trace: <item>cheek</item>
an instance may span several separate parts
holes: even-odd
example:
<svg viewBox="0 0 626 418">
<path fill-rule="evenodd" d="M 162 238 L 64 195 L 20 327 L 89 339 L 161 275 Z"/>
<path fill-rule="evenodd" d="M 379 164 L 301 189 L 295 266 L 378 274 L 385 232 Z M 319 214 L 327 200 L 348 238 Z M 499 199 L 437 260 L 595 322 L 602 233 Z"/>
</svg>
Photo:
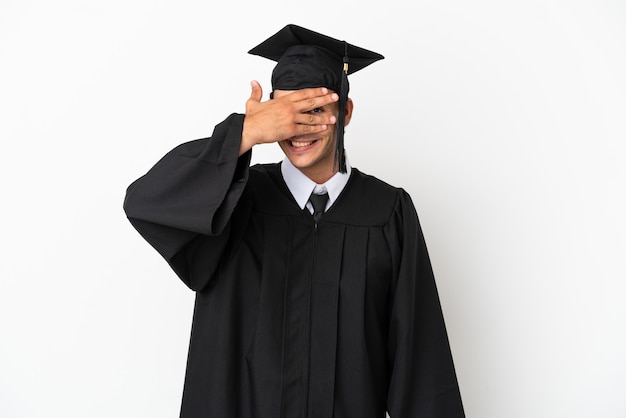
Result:
<svg viewBox="0 0 626 418">
<path fill-rule="evenodd" d="M 327 134 L 327 147 L 332 148 L 336 147 L 335 146 L 335 140 L 336 136 L 334 132 Z"/>
</svg>

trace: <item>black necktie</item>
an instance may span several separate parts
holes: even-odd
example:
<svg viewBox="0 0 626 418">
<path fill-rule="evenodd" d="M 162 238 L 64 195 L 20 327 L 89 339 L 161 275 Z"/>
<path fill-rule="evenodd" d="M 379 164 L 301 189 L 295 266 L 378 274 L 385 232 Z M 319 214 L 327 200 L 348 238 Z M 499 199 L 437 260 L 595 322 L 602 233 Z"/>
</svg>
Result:
<svg viewBox="0 0 626 418">
<path fill-rule="evenodd" d="M 312 193 L 309 199 L 314 209 L 313 217 L 316 224 L 320 219 L 325 209 L 328 199 L 328 194 L 326 193 L 320 195 Z"/>
</svg>

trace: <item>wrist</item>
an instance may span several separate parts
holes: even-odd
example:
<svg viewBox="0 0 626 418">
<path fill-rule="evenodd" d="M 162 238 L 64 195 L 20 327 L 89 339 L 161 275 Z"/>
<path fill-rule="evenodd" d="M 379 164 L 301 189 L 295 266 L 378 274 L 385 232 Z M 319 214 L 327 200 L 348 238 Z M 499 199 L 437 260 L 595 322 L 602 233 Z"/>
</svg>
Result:
<svg viewBox="0 0 626 418">
<path fill-rule="evenodd" d="M 254 139 L 253 135 L 251 135 L 251 129 L 246 116 L 244 116 L 244 120 L 242 132 L 239 153 L 239 157 L 251 149 L 257 143 Z"/>
</svg>

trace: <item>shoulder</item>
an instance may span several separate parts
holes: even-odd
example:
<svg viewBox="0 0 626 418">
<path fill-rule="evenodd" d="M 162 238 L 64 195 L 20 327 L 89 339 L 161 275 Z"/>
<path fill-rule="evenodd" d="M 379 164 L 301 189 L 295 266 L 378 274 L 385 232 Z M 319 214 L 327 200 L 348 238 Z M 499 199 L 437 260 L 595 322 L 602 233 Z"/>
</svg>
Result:
<svg viewBox="0 0 626 418">
<path fill-rule="evenodd" d="M 276 179 L 282 177 L 280 170 L 280 163 L 267 163 L 263 164 L 255 164 L 250 167 L 250 180 L 255 186 L 260 185 L 269 182 L 275 183 Z"/>
<path fill-rule="evenodd" d="M 256 210 L 267 213 L 282 214 L 290 211 L 294 206 L 297 208 L 288 188 L 285 183 L 280 168 L 280 163 L 271 163 L 267 164 L 257 164 L 250 167 L 249 178 L 247 186 L 247 192 L 252 198 L 254 202 Z"/>
<path fill-rule="evenodd" d="M 403 189 L 391 185 L 388 183 L 372 175 L 367 174 L 363 172 L 356 168 L 352 168 L 352 178 L 356 186 L 359 187 L 387 195 L 395 195 Z"/>
<path fill-rule="evenodd" d="M 396 187 L 374 176 L 362 172 L 356 168 L 352 168 L 351 177 L 338 202 L 346 211 L 345 215 L 350 217 L 351 223 L 363 225 L 377 225 L 382 226 L 388 224 L 390 220 L 398 210 L 399 206 L 403 205 L 410 200 L 407 193 L 401 188 Z"/>
</svg>

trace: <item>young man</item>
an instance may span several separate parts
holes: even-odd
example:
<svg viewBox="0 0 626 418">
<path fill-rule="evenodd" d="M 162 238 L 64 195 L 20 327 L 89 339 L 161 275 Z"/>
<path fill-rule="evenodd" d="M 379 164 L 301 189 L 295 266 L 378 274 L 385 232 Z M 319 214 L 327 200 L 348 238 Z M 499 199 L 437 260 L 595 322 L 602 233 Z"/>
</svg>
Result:
<svg viewBox="0 0 626 418">
<path fill-rule="evenodd" d="M 379 60 L 383 56 L 294 25 L 289 25 L 249 52 L 278 61 L 272 76 L 272 99 L 261 103 L 261 86 L 253 81 L 245 115 L 233 114 L 215 128 L 212 137 L 185 143 L 174 149 L 128 188 L 125 204 L 126 215 L 143 237 L 159 251 L 182 280 L 197 293 L 181 413 L 182 417 L 383 418 L 387 410 L 392 418 L 462 418 L 464 414 L 432 270 L 415 210 L 407 192 L 390 186 L 349 166 L 343 155 L 343 129 L 352 118 L 353 104 L 348 97 L 348 74 Z M 252 148 L 258 144 L 277 142 L 287 157 L 280 163 L 249 166 Z"/>
</svg>

